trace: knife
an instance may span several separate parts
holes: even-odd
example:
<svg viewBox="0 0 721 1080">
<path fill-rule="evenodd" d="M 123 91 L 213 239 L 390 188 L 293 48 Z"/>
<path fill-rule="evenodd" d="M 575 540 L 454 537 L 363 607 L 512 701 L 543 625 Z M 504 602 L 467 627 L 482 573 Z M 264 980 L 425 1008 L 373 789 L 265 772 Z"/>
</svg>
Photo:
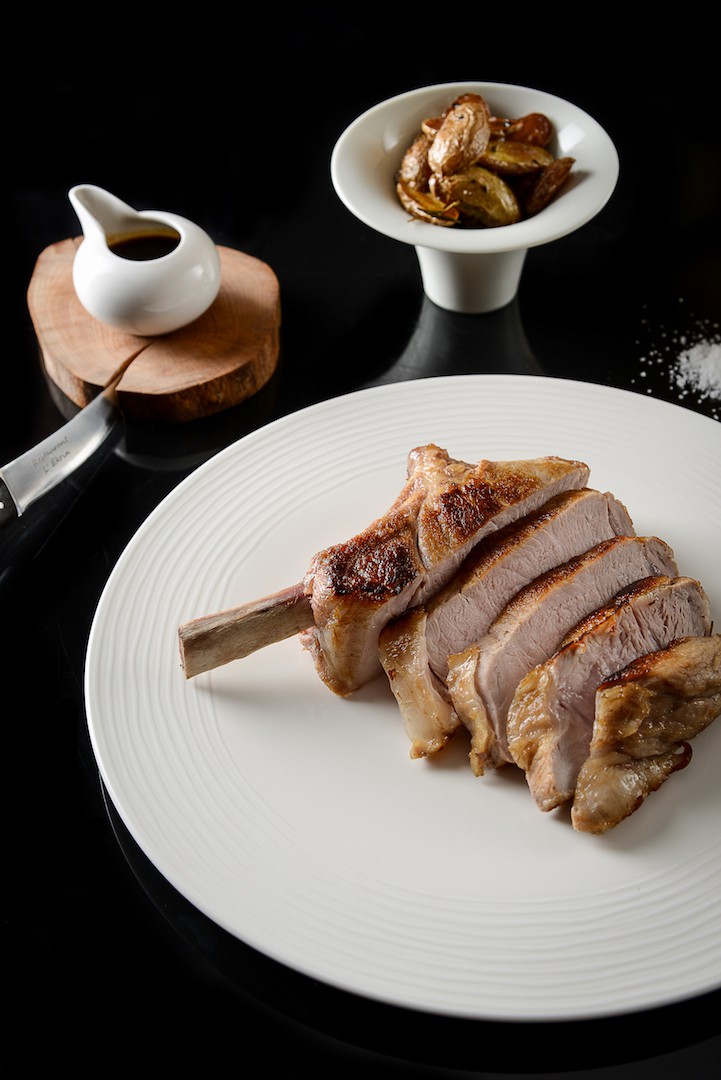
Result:
<svg viewBox="0 0 721 1080">
<path fill-rule="evenodd" d="M 69 421 L 34 447 L 0 468 L 0 530 L 16 520 L 37 500 L 64 480 L 93 455 L 106 439 L 120 418 L 117 402 L 116 387 L 122 376 L 122 371 L 86 406 Z"/>
</svg>

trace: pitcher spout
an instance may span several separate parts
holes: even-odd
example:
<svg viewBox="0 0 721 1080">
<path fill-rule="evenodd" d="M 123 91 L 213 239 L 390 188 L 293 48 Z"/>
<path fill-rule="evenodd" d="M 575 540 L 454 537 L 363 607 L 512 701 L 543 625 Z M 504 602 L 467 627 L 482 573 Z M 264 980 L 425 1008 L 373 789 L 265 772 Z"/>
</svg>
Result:
<svg viewBox="0 0 721 1080">
<path fill-rule="evenodd" d="M 83 234 L 87 238 L 112 236 L 126 232 L 140 219 L 136 210 L 111 193 L 95 185 L 75 185 L 68 193 L 68 197 L 77 215 Z"/>
</svg>

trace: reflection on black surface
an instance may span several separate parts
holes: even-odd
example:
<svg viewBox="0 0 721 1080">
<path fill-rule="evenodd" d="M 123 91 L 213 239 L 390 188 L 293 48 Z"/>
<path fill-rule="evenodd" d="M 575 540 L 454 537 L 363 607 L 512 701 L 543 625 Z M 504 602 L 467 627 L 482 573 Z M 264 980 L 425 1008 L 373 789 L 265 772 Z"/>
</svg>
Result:
<svg viewBox="0 0 721 1080">
<path fill-rule="evenodd" d="M 533 353 L 525 332 L 518 298 L 497 312 L 481 315 L 459 315 L 446 311 L 424 297 L 417 323 L 407 344 L 398 359 L 381 375 L 372 380 L 372 386 L 408 380 L 460 374 L 544 374 L 543 369 Z"/>
<path fill-rule="evenodd" d="M 0 533 L 0 575 L 27 565 L 29 561 L 35 558 L 50 541 L 65 520 L 71 515 L 107 459 L 115 452 L 121 437 L 121 427 L 117 424 L 96 452 L 60 483 L 33 502 L 19 518 L 4 527 Z"/>
<path fill-rule="evenodd" d="M 277 403 L 279 375 L 277 369 L 270 380 L 249 399 L 216 414 L 180 424 L 126 423 L 122 439 L 117 449 L 119 456 L 132 465 L 142 469 L 168 471 L 190 471 L 206 461 L 216 453 L 271 420 Z"/>
</svg>

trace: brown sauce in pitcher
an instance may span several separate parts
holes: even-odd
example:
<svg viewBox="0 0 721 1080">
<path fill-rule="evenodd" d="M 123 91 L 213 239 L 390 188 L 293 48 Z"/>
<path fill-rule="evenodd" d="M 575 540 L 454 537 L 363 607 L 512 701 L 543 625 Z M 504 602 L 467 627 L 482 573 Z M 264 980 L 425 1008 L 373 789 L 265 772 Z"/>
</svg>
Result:
<svg viewBox="0 0 721 1080">
<path fill-rule="evenodd" d="M 152 231 L 137 233 L 131 233 L 108 237 L 108 247 L 115 254 L 122 258 L 133 261 L 148 261 L 160 258 L 172 252 L 178 245 L 180 241 L 180 236 L 174 229 L 163 229 L 155 227 Z"/>
</svg>

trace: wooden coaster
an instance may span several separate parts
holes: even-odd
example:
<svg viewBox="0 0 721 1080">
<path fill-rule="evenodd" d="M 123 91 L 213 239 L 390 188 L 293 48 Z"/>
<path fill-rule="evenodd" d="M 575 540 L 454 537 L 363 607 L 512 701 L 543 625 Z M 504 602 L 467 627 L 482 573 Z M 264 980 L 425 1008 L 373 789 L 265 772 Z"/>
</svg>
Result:
<svg viewBox="0 0 721 1080">
<path fill-rule="evenodd" d="M 205 417 L 237 405 L 259 391 L 271 378 L 278 363 L 281 314 L 278 279 L 266 263 L 238 251 L 218 246 L 222 271 L 220 292 L 210 308 L 193 323 L 169 334 L 145 338 L 110 328 L 88 314 L 77 298 L 72 280 L 72 263 L 82 236 L 52 244 L 39 255 L 28 289 L 28 306 L 47 376 L 66 397 L 81 409 L 117 374 L 126 368 L 118 387 L 118 401 L 128 420 L 176 423 Z"/>
</svg>

